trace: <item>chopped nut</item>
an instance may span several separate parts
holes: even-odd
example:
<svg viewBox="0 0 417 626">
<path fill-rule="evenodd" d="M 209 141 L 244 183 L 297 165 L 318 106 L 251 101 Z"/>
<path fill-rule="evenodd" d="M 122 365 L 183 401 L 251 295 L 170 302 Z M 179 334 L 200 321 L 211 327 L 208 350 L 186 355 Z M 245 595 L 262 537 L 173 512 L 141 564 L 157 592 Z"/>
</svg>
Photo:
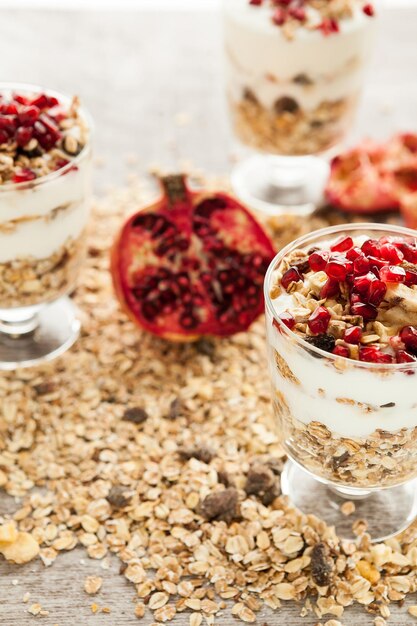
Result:
<svg viewBox="0 0 417 626">
<path fill-rule="evenodd" d="M 84 585 L 84 589 L 87 594 L 92 595 L 96 594 L 101 588 L 102 586 L 103 580 L 101 577 L 95 576 L 88 576 L 85 581 Z"/>
</svg>

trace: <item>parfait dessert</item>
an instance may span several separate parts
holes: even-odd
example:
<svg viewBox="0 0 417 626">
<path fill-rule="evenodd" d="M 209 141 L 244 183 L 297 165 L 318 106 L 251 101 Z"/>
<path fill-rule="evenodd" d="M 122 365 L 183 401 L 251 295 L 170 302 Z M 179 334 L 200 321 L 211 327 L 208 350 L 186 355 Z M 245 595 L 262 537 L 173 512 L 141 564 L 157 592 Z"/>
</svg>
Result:
<svg viewBox="0 0 417 626">
<path fill-rule="evenodd" d="M 71 98 L 32 86 L 1 84 L 0 89 L 0 331 L 0 361 L 8 360 L 3 342 L 7 336 L 27 335 L 39 326 L 39 315 L 46 304 L 54 302 L 74 288 L 76 276 L 85 253 L 85 232 L 88 215 L 88 199 L 90 184 L 90 126 L 77 98 Z"/>
<path fill-rule="evenodd" d="M 404 491 L 398 486 L 413 480 L 417 475 L 417 404 L 415 394 L 417 370 L 417 240 L 413 231 L 387 226 L 356 225 L 326 229 L 300 239 L 281 252 L 271 266 L 266 280 L 267 326 L 274 409 L 278 431 L 290 458 L 299 466 L 338 492 L 353 498 L 385 489 L 404 498 Z M 401 504 L 405 518 L 415 505 L 415 488 L 409 501 Z"/>
<path fill-rule="evenodd" d="M 272 155 L 302 156 L 323 153 L 343 140 L 350 128 L 364 80 L 364 72 L 371 56 L 376 13 L 375 5 L 363 0 L 224 0 L 224 24 L 227 91 L 234 131 L 242 143 L 258 151 Z M 257 170 L 245 172 L 256 176 Z"/>
</svg>

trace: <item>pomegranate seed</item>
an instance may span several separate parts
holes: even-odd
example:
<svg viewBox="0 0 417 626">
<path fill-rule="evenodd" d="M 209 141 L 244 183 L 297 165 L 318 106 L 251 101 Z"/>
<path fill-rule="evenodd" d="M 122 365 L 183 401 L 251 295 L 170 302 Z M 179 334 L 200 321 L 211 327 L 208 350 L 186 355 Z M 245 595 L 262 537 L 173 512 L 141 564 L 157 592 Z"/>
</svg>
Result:
<svg viewBox="0 0 417 626">
<path fill-rule="evenodd" d="M 382 245 L 380 250 L 380 254 L 382 258 L 390 262 L 390 263 L 397 264 L 401 263 L 404 259 L 404 254 L 396 247 L 393 244 L 387 243 Z"/>
<path fill-rule="evenodd" d="M 403 342 L 406 346 L 408 348 L 414 351 L 417 351 L 417 329 L 413 326 L 407 326 L 402 329 L 400 333 L 400 337 Z"/>
<path fill-rule="evenodd" d="M 334 252 L 345 252 L 353 248 L 353 241 L 351 237 L 349 236 L 341 236 L 330 248 L 330 250 Z"/>
<path fill-rule="evenodd" d="M 279 318 L 290 330 L 294 328 L 296 321 L 293 316 L 289 313 L 285 312 L 281 314 L 280 313 Z"/>
<path fill-rule="evenodd" d="M 319 334 L 326 333 L 331 317 L 331 315 L 327 308 L 320 305 L 310 316 L 307 323 L 311 331 L 315 334 Z"/>
<path fill-rule="evenodd" d="M 404 268 L 397 266 L 389 266 L 380 268 L 380 277 L 384 282 L 393 283 L 400 283 L 405 282 L 406 276 L 406 272 Z"/>
<path fill-rule="evenodd" d="M 415 357 L 406 351 L 404 350 L 399 350 L 396 355 L 397 364 L 398 363 L 406 363 L 415 362 L 417 361 L 416 357 Z"/>
<path fill-rule="evenodd" d="M 403 254 L 406 261 L 413 263 L 417 263 L 417 248 L 412 245 L 408 243 L 402 242 L 395 242 L 394 245 L 400 249 Z"/>
<path fill-rule="evenodd" d="M 369 255 L 368 260 L 371 266 L 371 271 L 375 272 L 377 274 L 382 267 L 387 267 L 389 264 L 389 262 L 385 260 L 375 257 L 370 256 Z"/>
<path fill-rule="evenodd" d="M 250 0 L 249 4 L 254 6 L 258 6 L 262 5 L 263 1 L 264 0 Z"/>
<path fill-rule="evenodd" d="M 333 354 L 341 357 L 348 358 L 350 357 L 350 353 L 348 348 L 344 346 L 338 345 L 337 347 L 336 345 L 333 351 Z"/>
<path fill-rule="evenodd" d="M 376 280 L 371 283 L 369 288 L 368 297 L 368 302 L 375 306 L 379 306 L 383 300 L 386 294 L 387 288 L 386 284 L 380 280 Z"/>
<path fill-rule="evenodd" d="M 344 262 L 333 259 L 331 257 L 325 268 L 325 271 L 328 276 L 339 281 L 344 281 L 349 269 L 347 260 Z"/>
<path fill-rule="evenodd" d="M 370 17 L 373 17 L 375 13 L 374 8 L 372 4 L 366 4 L 363 8 L 363 10 L 364 14 Z"/>
<path fill-rule="evenodd" d="M 389 354 L 382 352 L 379 348 L 371 346 L 360 349 L 359 356 L 360 360 L 365 362 L 382 363 L 393 363 L 393 357 Z"/>
<path fill-rule="evenodd" d="M 16 132 L 15 139 L 18 145 L 21 147 L 25 146 L 32 138 L 33 136 L 33 129 L 30 127 L 25 127 L 23 126 L 18 128 Z"/>
<path fill-rule="evenodd" d="M 15 183 L 28 182 L 33 180 L 37 177 L 34 171 L 28 168 L 21 168 L 14 173 L 12 180 Z"/>
<path fill-rule="evenodd" d="M 357 276 L 359 276 L 365 274 L 369 272 L 371 267 L 369 260 L 363 255 L 358 257 L 353 261 L 353 273 Z"/>
<path fill-rule="evenodd" d="M 290 7 L 289 10 L 289 15 L 295 19 L 299 21 L 304 21 L 306 18 L 306 14 L 304 8 L 300 7 Z"/>
<path fill-rule="evenodd" d="M 353 283 L 354 289 L 361 295 L 367 297 L 369 293 L 370 287 L 373 281 L 376 281 L 377 279 L 374 273 L 368 271 L 367 275 L 355 277 Z"/>
<path fill-rule="evenodd" d="M 16 105 L 13 103 L 4 103 L 0 105 L 0 113 L 6 115 L 17 115 L 18 111 Z"/>
<path fill-rule="evenodd" d="M 351 261 L 355 261 L 358 257 L 363 257 L 364 255 L 360 248 L 359 248 L 355 246 L 350 249 L 346 252 L 346 258 Z"/>
<path fill-rule="evenodd" d="M 289 286 L 292 282 L 298 282 L 302 280 L 302 278 L 300 274 L 296 268 L 295 267 L 291 267 L 290 269 L 285 272 L 281 280 L 281 283 L 283 287 L 287 290 Z"/>
<path fill-rule="evenodd" d="M 408 287 L 409 286 L 417 285 L 417 273 L 409 270 L 406 270 L 406 276 L 405 283 Z"/>
<path fill-rule="evenodd" d="M 379 250 L 380 246 L 378 241 L 373 239 L 368 239 L 362 244 L 361 249 L 365 255 L 370 256 L 379 256 Z"/>
<path fill-rule="evenodd" d="M 19 122 L 24 126 L 29 126 L 33 125 L 35 121 L 39 118 L 40 111 L 38 107 L 34 106 L 30 106 L 22 108 L 18 115 Z"/>
<path fill-rule="evenodd" d="M 362 336 L 362 329 L 358 326 L 353 326 L 353 327 L 346 329 L 344 335 L 344 339 L 347 343 L 352 344 L 359 344 L 361 340 Z"/>
<path fill-rule="evenodd" d="M 323 271 L 327 264 L 329 257 L 329 253 L 326 251 L 317 251 L 310 254 L 309 261 L 310 267 L 314 272 Z"/>
<path fill-rule="evenodd" d="M 285 22 L 287 17 L 286 11 L 284 9 L 280 8 L 276 8 L 272 16 L 272 20 L 274 24 L 278 26 L 282 26 Z"/>
<path fill-rule="evenodd" d="M 331 19 L 326 18 L 322 22 L 318 27 L 322 32 L 325 36 L 331 35 L 331 34 L 340 32 L 339 31 L 339 26 L 338 22 L 334 19 L 330 18 Z"/>
<path fill-rule="evenodd" d="M 5 116 L 0 116 L 0 129 L 3 130 L 9 134 L 9 136 L 13 135 L 17 127 L 17 121 L 15 116 L 7 115 L 3 115 Z"/>
<path fill-rule="evenodd" d="M 7 143 L 9 139 L 9 135 L 5 132 L 6 131 L 0 130 L 0 145 L 3 144 Z"/>
<path fill-rule="evenodd" d="M 35 106 L 39 108 L 40 109 L 45 109 L 49 107 L 49 99 L 47 95 L 45 94 L 40 94 L 31 100 L 30 104 Z"/>
<path fill-rule="evenodd" d="M 377 308 L 372 305 L 360 302 L 357 302 L 351 305 L 351 314 L 356 315 L 362 316 L 365 322 L 371 321 L 376 319 L 378 314 Z"/>
<path fill-rule="evenodd" d="M 340 289 L 338 281 L 331 278 L 328 278 L 321 289 L 320 294 L 320 299 L 325 299 L 335 297 L 339 295 Z"/>
<path fill-rule="evenodd" d="M 20 104 L 27 105 L 29 102 L 28 98 L 20 94 L 13 94 L 13 100 L 18 103 Z"/>
</svg>

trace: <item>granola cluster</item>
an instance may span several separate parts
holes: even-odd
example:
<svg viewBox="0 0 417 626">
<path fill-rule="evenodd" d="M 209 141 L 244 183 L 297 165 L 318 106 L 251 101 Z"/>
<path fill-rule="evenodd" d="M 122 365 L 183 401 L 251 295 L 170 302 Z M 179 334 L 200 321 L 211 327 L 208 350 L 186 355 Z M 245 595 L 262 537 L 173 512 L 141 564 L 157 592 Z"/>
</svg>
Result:
<svg viewBox="0 0 417 626">
<path fill-rule="evenodd" d="M 338 143 L 345 133 L 350 124 L 357 102 L 357 95 L 334 101 L 324 101 L 312 110 L 304 110 L 295 99 L 288 97 L 282 97 L 275 104 L 274 109 L 267 109 L 258 100 L 252 91 L 246 90 L 240 101 L 230 103 L 233 124 L 236 134 L 244 144 L 269 154 L 296 155 L 316 154 L 326 150 Z"/>
<path fill-rule="evenodd" d="M 9 510 L 19 533 L 29 533 L 40 546 L 40 558 L 47 567 L 62 553 L 81 545 L 97 564 L 98 575 L 85 581 L 85 594 L 95 594 L 92 613 L 99 610 L 100 586 L 112 554 L 121 561 L 121 573 L 137 592 L 132 610 L 138 619 L 150 614 L 157 623 L 166 622 L 186 613 L 192 626 L 213 625 L 229 611 L 242 622 L 263 622 L 262 607 L 277 609 L 287 601 L 299 601 L 301 614 L 331 626 L 340 625 L 346 607 L 359 602 L 379 626 L 390 616 L 390 604 L 401 603 L 417 589 L 417 525 L 412 526 L 398 538 L 373 546 L 364 523 L 354 519 L 357 542 L 342 541 L 317 517 L 300 513 L 280 493 L 280 474 L 284 460 L 270 408 L 269 382 L 266 369 L 264 323 L 258 321 L 249 332 L 224 340 L 202 340 L 193 345 L 169 345 L 137 330 L 119 309 L 112 292 L 108 270 L 108 250 L 126 207 L 145 201 L 142 182 L 112 195 L 97 208 L 89 239 L 89 255 L 75 299 L 86 313 L 83 335 L 75 347 L 57 362 L 3 375 L 0 381 L 0 486 L 17 499 Z M 31 614 L 42 616 L 48 612 L 37 602 L 27 607 Z"/>
<path fill-rule="evenodd" d="M 67 166 L 81 152 L 88 142 L 88 130 L 85 119 L 81 116 L 79 99 L 75 96 L 69 106 L 63 104 L 56 97 L 43 93 L 0 93 L 0 184 L 13 183 L 27 183 Z"/>
</svg>

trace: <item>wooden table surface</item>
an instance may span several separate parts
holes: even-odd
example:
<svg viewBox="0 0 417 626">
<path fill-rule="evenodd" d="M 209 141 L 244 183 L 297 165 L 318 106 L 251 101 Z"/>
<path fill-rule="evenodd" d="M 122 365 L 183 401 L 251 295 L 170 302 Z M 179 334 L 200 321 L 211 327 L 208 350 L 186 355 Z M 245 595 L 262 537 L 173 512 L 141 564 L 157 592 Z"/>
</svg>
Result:
<svg viewBox="0 0 417 626">
<path fill-rule="evenodd" d="M 144 172 L 150 164 L 173 168 L 189 163 L 214 173 L 228 173 L 235 148 L 228 125 L 222 84 L 221 31 L 219 16 L 213 12 L 179 13 L 58 11 L 2 10 L 0 14 L 0 75 L 2 79 L 46 84 L 71 93 L 78 92 L 94 117 L 96 124 L 96 153 L 102 162 L 96 171 L 96 192 L 103 193 L 109 185 L 118 187 L 134 172 Z M 81 548 L 59 557 L 48 570 L 38 561 L 23 567 L 11 566 L 0 560 L 0 626 L 26 626 L 38 619 L 46 626 L 94 626 L 100 624 L 125 626 L 139 623 L 133 615 L 134 588 L 118 573 L 119 565 L 115 559 L 104 573 L 100 562 L 88 560 Z M 417 40 L 416 36 L 417 9 L 394 9 L 386 12 L 382 22 L 378 49 L 353 138 L 368 135 L 384 137 L 396 129 L 417 129 Z M 317 620 L 299 617 L 301 607 L 288 604 L 278 612 L 265 611 L 259 617 L 259 623 L 313 626 Z M 104 585 L 97 602 L 112 609 L 111 614 L 91 614 L 91 599 L 83 592 L 83 582 L 87 574 L 104 575 Z M 345 612 L 344 626 L 363 626 L 373 624 L 373 618 L 359 606 Z M 39 601 L 50 613 L 49 617 L 36 618 L 28 614 L 22 599 L 26 591 L 31 593 L 30 603 Z M 394 609 L 390 624 L 398 626 L 412 626 L 416 621 L 403 609 Z M 18 509 L 18 503 L 0 492 L 0 514 Z M 188 624 L 188 615 L 176 616 L 174 624 Z M 216 621 L 235 622 L 233 618 L 224 616 Z M 141 623 L 148 624 L 152 621 L 149 614 Z"/>
</svg>

